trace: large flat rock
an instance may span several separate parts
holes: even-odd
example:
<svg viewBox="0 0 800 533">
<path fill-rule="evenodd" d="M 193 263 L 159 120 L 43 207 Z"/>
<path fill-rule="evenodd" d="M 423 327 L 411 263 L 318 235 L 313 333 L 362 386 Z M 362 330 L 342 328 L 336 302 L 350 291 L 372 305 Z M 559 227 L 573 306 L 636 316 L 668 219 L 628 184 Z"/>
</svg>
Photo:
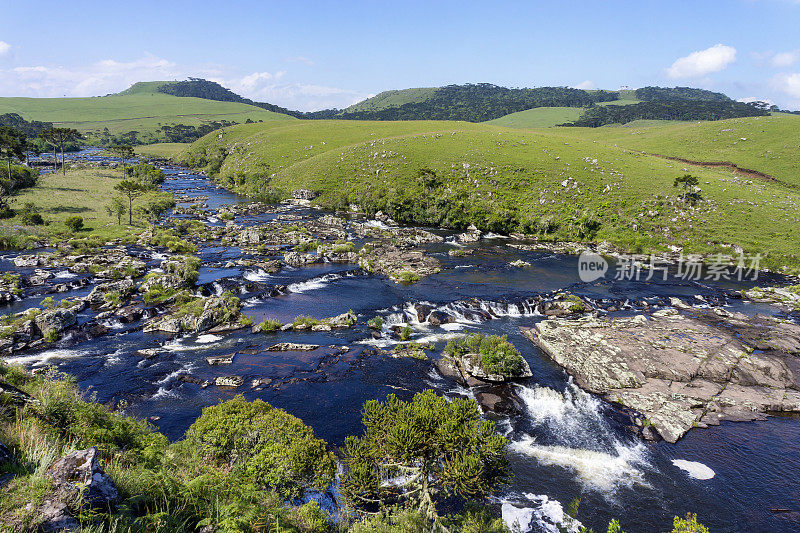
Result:
<svg viewBox="0 0 800 533">
<path fill-rule="evenodd" d="M 665 440 L 675 442 L 692 427 L 718 424 L 720 420 L 752 420 L 762 418 L 769 412 L 800 411 L 800 325 L 760 315 L 752 317 L 719 309 L 691 309 L 681 312 L 670 309 L 629 318 L 550 319 L 540 322 L 533 328 L 523 328 L 523 333 L 569 373 L 582 388 L 601 395 L 605 398 L 641 412 Z"/>
</svg>

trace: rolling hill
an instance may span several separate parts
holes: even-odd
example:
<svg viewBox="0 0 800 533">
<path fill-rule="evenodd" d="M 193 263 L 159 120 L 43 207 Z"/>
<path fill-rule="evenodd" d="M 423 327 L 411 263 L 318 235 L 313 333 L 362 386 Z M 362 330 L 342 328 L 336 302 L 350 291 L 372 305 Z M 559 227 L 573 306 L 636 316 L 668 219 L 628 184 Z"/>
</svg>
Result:
<svg viewBox="0 0 800 533">
<path fill-rule="evenodd" d="M 788 176 L 800 170 L 800 160 L 788 153 L 780 158 L 782 180 L 754 178 L 724 167 L 704 167 L 641 153 L 634 145 L 645 141 L 653 154 L 678 150 L 688 134 L 680 125 L 657 128 L 641 142 L 630 130 L 571 128 L 525 131 L 484 124 L 436 121 L 331 121 L 326 120 L 254 124 L 230 127 L 196 141 L 183 155 L 185 162 L 208 169 L 223 186 L 256 196 L 284 196 L 297 187 L 318 191 L 317 203 L 329 208 L 343 208 L 354 202 L 369 212 L 381 210 L 401 222 L 458 228 L 473 224 L 487 231 L 534 233 L 542 239 L 608 241 L 630 251 L 664 250 L 673 245 L 697 253 L 729 252 L 735 244 L 749 252 L 767 253 L 764 263 L 797 271 L 800 237 L 796 230 L 800 217 L 800 192 Z M 690 134 L 711 143 L 721 129 L 763 130 L 764 142 L 736 144 L 744 161 L 765 162 L 764 151 L 797 143 L 795 117 L 763 117 L 714 122 L 713 128 Z M 685 205 L 672 183 L 687 168 L 700 179 L 703 200 L 696 206 Z M 774 161 L 758 168 L 777 170 Z M 609 132 L 617 142 L 601 137 Z"/>
<path fill-rule="evenodd" d="M 199 98 L 184 98 L 158 92 L 157 88 L 166 82 L 138 83 L 121 93 L 100 97 L 78 98 L 38 98 L 0 97 L 0 114 L 17 113 L 27 120 L 51 122 L 58 126 L 71 127 L 85 134 L 97 134 L 107 128 L 112 135 L 119 135 L 134 131 L 155 136 L 162 125 L 179 124 L 196 127 L 207 123 L 225 121 L 243 123 L 249 121 L 295 120 L 291 117 L 242 103 L 217 101 Z"/>
</svg>

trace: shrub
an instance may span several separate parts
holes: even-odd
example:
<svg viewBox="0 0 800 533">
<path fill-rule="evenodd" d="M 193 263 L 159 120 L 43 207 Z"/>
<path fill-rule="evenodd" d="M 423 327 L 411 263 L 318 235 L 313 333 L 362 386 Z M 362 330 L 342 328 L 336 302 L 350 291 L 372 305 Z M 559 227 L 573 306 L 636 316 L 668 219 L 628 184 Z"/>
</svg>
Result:
<svg viewBox="0 0 800 533">
<path fill-rule="evenodd" d="M 43 217 L 38 213 L 23 213 L 20 218 L 22 223 L 26 225 L 43 225 L 44 221 Z"/>
<path fill-rule="evenodd" d="M 408 284 L 417 282 L 421 279 L 416 273 L 406 270 L 404 270 L 394 276 L 400 283 Z"/>
<path fill-rule="evenodd" d="M 294 247 L 294 251 L 300 252 L 301 253 L 305 253 L 316 250 L 320 245 L 319 241 L 315 240 L 315 241 L 304 242 L 299 244 Z"/>
<path fill-rule="evenodd" d="M 709 529 L 703 525 L 697 522 L 697 514 L 687 513 L 686 518 L 674 517 L 672 533 L 709 533 Z"/>
<path fill-rule="evenodd" d="M 376 330 L 380 330 L 383 326 L 384 322 L 383 318 L 379 316 L 377 316 L 367 321 L 367 325 L 371 328 Z"/>
<path fill-rule="evenodd" d="M 459 358 L 469 354 L 479 354 L 480 363 L 484 370 L 492 374 L 497 374 L 505 376 L 511 376 L 518 375 L 523 369 L 523 360 L 518 350 L 507 339 L 506 335 L 501 336 L 491 335 L 487 337 L 478 333 L 474 333 L 458 339 L 453 339 L 448 342 L 445 348 L 445 353 L 452 358 Z"/>
<path fill-rule="evenodd" d="M 399 336 L 399 337 L 401 341 L 408 341 L 412 333 L 412 330 L 409 325 L 405 325 L 401 330 Z"/>
<path fill-rule="evenodd" d="M 293 328 L 297 329 L 298 327 L 303 328 L 308 328 L 321 323 L 319 319 L 304 315 L 299 315 L 294 319 L 293 323 Z"/>
<path fill-rule="evenodd" d="M 335 465 L 333 454 L 327 451 L 323 440 L 315 437 L 314 432 L 297 418 L 260 400 L 248 402 L 241 395 L 218 405 L 205 408 L 202 414 L 187 431 L 187 442 L 196 446 L 201 453 L 222 465 L 229 467 L 238 474 L 262 487 L 274 489 L 287 497 L 297 497 L 307 488 L 326 489 L 334 479 Z"/>
<path fill-rule="evenodd" d="M 82 217 L 73 215 L 66 218 L 64 221 L 65 226 L 73 232 L 77 232 L 83 228 L 84 222 Z"/>
<path fill-rule="evenodd" d="M 276 320 L 270 319 L 266 319 L 258 324 L 255 329 L 261 333 L 271 333 L 277 331 L 283 324 Z"/>
</svg>

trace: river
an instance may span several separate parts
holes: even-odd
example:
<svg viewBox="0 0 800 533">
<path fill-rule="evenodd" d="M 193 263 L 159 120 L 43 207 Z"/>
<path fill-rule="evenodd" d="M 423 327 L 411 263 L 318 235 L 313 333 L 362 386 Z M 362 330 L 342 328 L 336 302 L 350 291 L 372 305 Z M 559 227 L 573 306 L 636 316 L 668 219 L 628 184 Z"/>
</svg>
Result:
<svg viewBox="0 0 800 533">
<path fill-rule="evenodd" d="M 746 284 L 685 281 L 671 276 L 667 281 L 615 281 L 608 277 L 588 284 L 579 281 L 575 256 L 511 248 L 508 240 L 497 236 L 471 245 L 473 255 L 450 258 L 451 242 L 427 246 L 444 265 L 442 271 L 408 287 L 361 271 L 354 265 L 326 263 L 297 268 L 287 266 L 274 274 L 228 264 L 244 254 L 240 249 L 209 242 L 198 249 L 202 262 L 198 283 L 212 293 L 233 288 L 245 304 L 245 313 L 257 323 L 268 316 L 286 322 L 301 314 L 327 318 L 353 309 L 362 324 L 377 314 L 385 318 L 384 333 L 393 324 L 408 323 L 413 330 L 412 341 L 435 343 L 438 356 L 448 338 L 471 331 L 507 335 L 528 361 L 534 376 L 515 385 L 522 409 L 510 415 L 488 414 L 509 439 L 514 478 L 502 495 L 504 517 L 532 523 L 531 531 L 557 531 L 551 523 L 573 498 L 581 498 L 579 517 L 583 524 L 602 532 L 610 519 L 619 518 L 626 532 L 668 531 L 673 516 L 693 512 L 714 532 L 787 532 L 800 530 L 800 513 L 773 513 L 772 508 L 800 509 L 800 421 L 795 417 L 773 417 L 761 422 L 727 423 L 708 429 L 694 429 L 676 444 L 644 442 L 624 428 L 616 409 L 573 385 L 567 374 L 517 331 L 520 326 L 530 326 L 544 318 L 524 302 L 535 295 L 566 289 L 593 302 L 608 299 L 621 302 L 621 313 L 633 313 L 646 302 L 658 308 L 674 297 L 697 302 L 699 297 L 747 313 L 777 313 L 770 307 L 744 303 L 729 295 Z M 68 336 L 45 350 L 21 353 L 9 359 L 32 368 L 50 364 L 76 377 L 81 387 L 96 392 L 98 401 L 116 406 L 124 399 L 127 414 L 150 419 L 169 439 L 179 439 L 203 408 L 240 393 L 249 399 L 260 398 L 297 416 L 333 446 L 341 446 L 346 436 L 360 432 L 360 411 L 364 401 L 393 393 L 404 399 L 429 387 L 446 396 L 469 396 L 473 393 L 439 374 L 432 361 L 370 355 L 370 347 L 388 347 L 397 342 L 386 335 L 374 340 L 366 326 L 328 332 L 285 332 L 259 336 L 246 330 L 229 333 L 174 336 L 142 332 L 141 322 L 125 324 L 111 317 L 107 335 L 80 342 Z M 179 167 L 163 167 L 168 177 L 162 188 L 189 197 L 206 196 L 209 209 L 249 200 L 215 186 L 207 177 Z M 201 380 L 233 374 L 245 377 L 245 385 L 234 391 L 183 382 L 177 377 L 188 372 Z M 455 322 L 438 328 L 417 320 L 413 304 L 423 302 L 455 317 Z M 319 344 L 324 348 L 310 352 L 266 353 L 264 347 L 283 341 Z M 4 314 L 36 305 L 42 298 L 39 294 L 0 308 Z M 206 356 L 237 353 L 231 366 L 208 366 Z M 0 257 L 1 270 L 30 274 L 32 269 L 15 268 L 11 252 Z M 148 250 L 134 250 L 154 269 L 164 254 Z M 277 215 L 237 216 L 236 224 L 259 224 Z M 277 285 L 288 285 L 288 292 L 272 298 L 259 289 Z M 165 354 L 146 360 L 134 352 L 143 348 L 160 348 Z M 56 298 L 87 295 L 94 283 L 60 294 Z M 324 214 L 316 209 L 295 208 L 288 212 L 314 217 Z M 271 378 L 274 386 L 250 388 L 252 379 Z M 63 270 L 54 274 L 63 281 L 81 278 Z M 529 262 L 528 269 L 508 266 L 516 258 Z M 95 313 L 89 309 L 80 313 L 80 321 L 89 321 Z M 225 224 L 211 215 L 207 224 Z M 84 152 L 76 157 L 101 159 Z"/>
</svg>

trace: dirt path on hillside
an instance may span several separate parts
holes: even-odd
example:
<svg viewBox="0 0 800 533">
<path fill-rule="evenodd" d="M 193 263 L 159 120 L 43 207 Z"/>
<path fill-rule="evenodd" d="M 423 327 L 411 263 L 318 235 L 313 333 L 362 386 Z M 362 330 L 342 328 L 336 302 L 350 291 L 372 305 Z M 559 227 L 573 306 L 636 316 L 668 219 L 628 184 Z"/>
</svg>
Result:
<svg viewBox="0 0 800 533">
<path fill-rule="evenodd" d="M 745 176 L 756 179 L 773 183 L 777 183 L 792 188 L 798 188 L 798 187 L 779 180 L 768 174 L 755 170 L 743 168 L 731 162 L 713 162 L 697 161 L 684 158 L 659 154 L 642 152 L 644 154 L 697 166 L 713 168 L 726 168 L 732 171 Z"/>
</svg>

